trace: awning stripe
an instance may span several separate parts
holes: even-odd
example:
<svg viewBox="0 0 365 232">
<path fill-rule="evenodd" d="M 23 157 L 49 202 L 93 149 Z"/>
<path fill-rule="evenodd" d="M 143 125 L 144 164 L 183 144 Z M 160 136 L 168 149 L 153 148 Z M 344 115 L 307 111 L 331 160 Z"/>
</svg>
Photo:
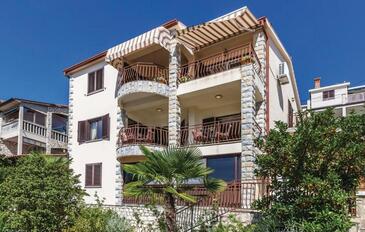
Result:
<svg viewBox="0 0 365 232">
<path fill-rule="evenodd" d="M 177 36 L 175 37 L 188 47 L 193 50 L 197 50 L 203 47 L 230 37 L 236 35 L 245 31 L 253 30 L 259 25 L 258 21 L 246 7 L 243 8 L 228 14 L 211 21 L 198 25 L 190 27 L 177 31 Z"/>
<path fill-rule="evenodd" d="M 120 59 L 124 56 L 130 53 L 135 51 L 149 46 L 153 44 L 157 44 L 169 51 L 170 49 L 171 36 L 169 30 L 161 26 L 147 32 L 118 45 L 113 47 L 108 50 L 105 60 L 113 65 L 115 63 L 121 63 L 114 60 Z"/>
</svg>

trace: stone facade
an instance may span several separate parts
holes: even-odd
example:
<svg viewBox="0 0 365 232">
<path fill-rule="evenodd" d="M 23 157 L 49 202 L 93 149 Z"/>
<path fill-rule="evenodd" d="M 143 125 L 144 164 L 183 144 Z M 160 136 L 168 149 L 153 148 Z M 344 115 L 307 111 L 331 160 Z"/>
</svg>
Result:
<svg viewBox="0 0 365 232">
<path fill-rule="evenodd" d="M 122 97 L 133 93 L 150 93 L 157 94 L 162 96 L 169 97 L 169 88 L 170 87 L 165 84 L 152 81 L 132 81 L 134 82 L 129 82 L 121 86 L 118 91 L 118 97 Z"/>
<path fill-rule="evenodd" d="M 180 69 L 181 57 L 181 49 L 179 44 L 175 42 L 171 47 L 170 55 L 169 70 L 169 84 L 170 88 L 169 99 L 169 113 L 168 117 L 169 133 L 169 145 L 178 145 L 180 136 L 179 137 L 180 132 L 181 114 L 180 102 L 177 96 L 178 78 L 178 73 Z"/>
</svg>

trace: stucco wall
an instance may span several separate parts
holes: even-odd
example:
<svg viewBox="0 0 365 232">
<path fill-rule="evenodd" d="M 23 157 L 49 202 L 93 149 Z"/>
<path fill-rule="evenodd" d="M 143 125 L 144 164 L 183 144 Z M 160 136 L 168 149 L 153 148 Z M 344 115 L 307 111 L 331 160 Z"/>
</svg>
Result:
<svg viewBox="0 0 365 232">
<path fill-rule="evenodd" d="M 316 108 L 327 107 L 331 106 L 344 104 L 347 94 L 347 86 L 340 86 L 338 87 L 325 89 L 323 90 L 315 90 L 310 93 L 311 108 Z M 323 91 L 331 90 L 332 89 L 335 91 L 334 95 L 335 95 L 334 99 L 328 100 L 323 100 Z"/>
<path fill-rule="evenodd" d="M 289 83 L 284 85 L 280 84 L 278 80 L 276 79 L 279 72 L 279 64 L 285 61 L 276 47 L 273 42 L 269 39 L 269 62 L 270 66 L 269 75 L 270 80 L 269 81 L 269 101 L 270 107 L 269 105 L 270 113 L 270 128 L 273 128 L 275 125 L 275 121 L 279 121 L 288 122 L 288 100 L 290 100 L 292 106 L 295 112 L 297 112 L 297 108 L 295 103 L 293 100 L 294 96 L 293 86 L 289 77 Z"/>
<path fill-rule="evenodd" d="M 81 174 L 80 180 L 83 187 L 85 183 L 85 164 L 92 163 L 102 163 L 102 188 L 87 188 L 86 191 L 91 196 L 85 197 L 86 203 L 94 203 L 94 194 L 96 193 L 101 199 L 105 198 L 105 204 L 116 204 L 116 182 L 117 174 L 116 167 L 118 164 L 116 158 L 117 122 L 117 101 L 115 97 L 115 88 L 117 77 L 117 70 L 111 66 L 104 63 L 100 63 L 79 72 L 73 75 L 70 79 L 70 131 L 69 148 L 70 156 L 73 160 L 71 167 L 75 170 L 76 174 Z M 77 141 L 78 121 L 85 120 L 105 115 L 109 113 L 110 121 L 110 139 L 106 140 L 80 144 Z M 96 70 L 104 67 L 104 91 L 87 96 L 87 89 L 88 73 Z"/>
</svg>

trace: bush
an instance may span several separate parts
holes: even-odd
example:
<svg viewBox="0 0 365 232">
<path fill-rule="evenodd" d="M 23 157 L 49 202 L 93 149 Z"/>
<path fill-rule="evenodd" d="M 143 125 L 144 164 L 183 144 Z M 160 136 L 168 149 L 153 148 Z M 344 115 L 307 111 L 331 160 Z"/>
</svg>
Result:
<svg viewBox="0 0 365 232">
<path fill-rule="evenodd" d="M 75 222 L 74 226 L 65 231 L 70 232 L 129 232 L 134 230 L 129 226 L 127 221 L 119 216 L 115 211 L 108 209 L 104 209 L 100 206 L 85 206 L 81 211 L 80 215 Z"/>
<path fill-rule="evenodd" d="M 29 231 L 58 232 L 72 225 L 80 209 L 79 207 L 85 192 L 79 186 L 78 176 L 75 176 L 69 166 L 69 160 L 62 158 L 51 158 L 40 154 L 34 153 L 34 154 L 18 159 L 14 167 L 5 164 L 6 168 L 2 169 L 2 176 L 3 180 L 0 184 L 0 211 L 2 214 L 4 231 Z M 7 170 L 11 170 L 11 175 L 7 174 Z"/>
</svg>

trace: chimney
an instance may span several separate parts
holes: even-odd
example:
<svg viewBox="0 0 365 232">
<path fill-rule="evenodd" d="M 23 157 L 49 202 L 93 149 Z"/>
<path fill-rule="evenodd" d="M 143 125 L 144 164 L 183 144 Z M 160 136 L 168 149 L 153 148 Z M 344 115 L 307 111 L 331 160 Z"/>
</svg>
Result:
<svg viewBox="0 0 365 232">
<path fill-rule="evenodd" d="M 320 83 L 321 79 L 320 77 L 316 77 L 315 79 L 314 77 L 314 86 L 315 90 L 316 88 L 320 88 L 321 87 Z"/>
</svg>

